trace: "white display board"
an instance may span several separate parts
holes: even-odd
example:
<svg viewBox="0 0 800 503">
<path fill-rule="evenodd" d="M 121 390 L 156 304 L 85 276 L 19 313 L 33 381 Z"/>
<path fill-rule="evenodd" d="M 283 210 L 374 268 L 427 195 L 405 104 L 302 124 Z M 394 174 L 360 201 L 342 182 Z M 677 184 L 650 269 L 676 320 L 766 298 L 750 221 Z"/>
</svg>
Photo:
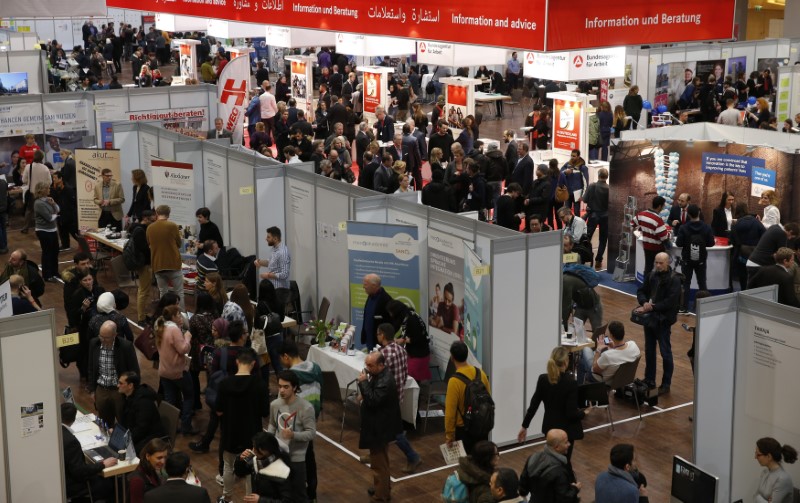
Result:
<svg viewBox="0 0 800 503">
<path fill-rule="evenodd" d="M 416 42 L 410 39 L 367 35 L 347 33 L 336 33 L 336 52 L 338 53 L 356 56 L 387 56 L 406 55 L 415 53 L 416 49 Z"/>
<path fill-rule="evenodd" d="M 471 66 L 478 62 L 485 65 L 504 65 L 509 58 L 509 51 L 501 48 L 487 47 L 426 40 L 417 42 L 417 62 L 432 65 L 452 67 Z"/>
<path fill-rule="evenodd" d="M 63 502 L 65 493 L 62 438 L 57 368 L 58 362 L 55 340 L 55 313 L 51 310 L 0 319 L 0 415 L 3 433 L 0 439 L 0 500 L 12 502 Z M 24 355 L 35 355 L 38 365 L 31 365 L 32 360 Z"/>
<path fill-rule="evenodd" d="M 528 51 L 524 53 L 523 66 L 523 75 L 528 77 L 560 81 L 570 81 L 593 80 L 625 76 L 626 52 L 625 47 L 613 47 L 611 48 L 592 49 L 562 52 L 552 52 L 544 53 Z"/>
<path fill-rule="evenodd" d="M 289 48 L 324 46 L 333 46 L 336 42 L 336 34 L 332 32 L 272 25 L 266 25 L 266 32 L 265 43 L 269 46 Z"/>
</svg>

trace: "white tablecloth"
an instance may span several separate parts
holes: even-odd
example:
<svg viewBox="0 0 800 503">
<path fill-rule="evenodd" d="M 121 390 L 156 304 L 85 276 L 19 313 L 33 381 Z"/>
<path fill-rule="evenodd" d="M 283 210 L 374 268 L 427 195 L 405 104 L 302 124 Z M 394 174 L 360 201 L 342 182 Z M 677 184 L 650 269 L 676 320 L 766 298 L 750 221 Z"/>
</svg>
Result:
<svg viewBox="0 0 800 503">
<path fill-rule="evenodd" d="M 312 345 L 309 350 L 308 357 L 309 361 L 317 363 L 323 371 L 334 371 L 341 389 L 345 389 L 349 383 L 356 379 L 365 367 L 364 362 L 366 355 L 358 350 L 354 356 L 350 356 L 330 348 L 331 347 L 320 348 L 316 345 Z M 414 378 L 408 376 L 404 389 L 404 397 L 401 406 L 401 416 L 404 421 L 412 424 L 416 424 L 419 396 L 419 387 Z"/>
</svg>

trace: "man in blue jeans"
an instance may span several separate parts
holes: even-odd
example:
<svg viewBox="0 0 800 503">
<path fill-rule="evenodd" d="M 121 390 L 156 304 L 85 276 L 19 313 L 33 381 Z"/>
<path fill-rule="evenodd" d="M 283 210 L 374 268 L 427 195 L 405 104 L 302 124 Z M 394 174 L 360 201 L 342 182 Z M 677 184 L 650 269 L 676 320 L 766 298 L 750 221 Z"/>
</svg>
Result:
<svg viewBox="0 0 800 503">
<path fill-rule="evenodd" d="M 671 327 L 677 320 L 682 285 L 679 276 L 674 274 L 669 264 L 670 260 L 669 255 L 665 252 L 660 252 L 655 256 L 653 269 L 637 292 L 637 299 L 640 305 L 636 312 L 651 313 L 644 326 L 645 344 L 645 381 L 650 388 L 656 388 L 656 358 L 655 351 L 657 343 L 662 357 L 663 371 L 662 383 L 658 388 L 660 394 L 669 393 L 674 366 L 670 340 Z"/>
</svg>

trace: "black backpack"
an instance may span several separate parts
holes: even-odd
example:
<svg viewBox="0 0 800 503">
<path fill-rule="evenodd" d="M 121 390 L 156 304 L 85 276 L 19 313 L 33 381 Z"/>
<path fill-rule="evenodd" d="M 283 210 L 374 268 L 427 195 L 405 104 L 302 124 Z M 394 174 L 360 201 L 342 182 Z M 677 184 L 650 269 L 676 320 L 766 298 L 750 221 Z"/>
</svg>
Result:
<svg viewBox="0 0 800 503">
<path fill-rule="evenodd" d="M 469 380 L 465 375 L 458 373 L 452 375 L 464 383 L 466 387 L 465 391 L 464 404 L 465 409 L 462 414 L 463 421 L 465 430 L 470 437 L 477 438 L 487 438 L 489 433 L 493 429 L 495 414 L 495 404 L 490 394 L 483 383 L 481 369 L 475 367 L 476 374 L 474 380 Z"/>
<path fill-rule="evenodd" d="M 122 252 L 123 262 L 127 269 L 131 271 L 136 271 L 145 265 L 145 259 L 136 251 L 133 234 L 139 231 L 140 227 L 137 227 L 132 234 L 124 246 Z"/>
<path fill-rule="evenodd" d="M 211 374 L 211 375 L 208 379 L 208 384 L 205 393 L 206 402 L 211 409 L 215 411 L 218 395 L 220 383 L 228 377 L 227 363 L 228 353 L 228 348 L 226 347 L 221 348 L 220 369 Z"/>
<path fill-rule="evenodd" d="M 595 297 L 593 289 L 587 286 L 584 286 L 573 290 L 572 299 L 575 304 L 578 308 L 585 309 L 591 309 L 595 307 Z"/>
<path fill-rule="evenodd" d="M 699 233 L 695 233 L 690 235 L 689 239 L 682 249 L 682 258 L 684 262 L 690 262 L 693 264 L 702 264 L 706 262 L 707 256 L 707 248 L 703 234 Z"/>
</svg>

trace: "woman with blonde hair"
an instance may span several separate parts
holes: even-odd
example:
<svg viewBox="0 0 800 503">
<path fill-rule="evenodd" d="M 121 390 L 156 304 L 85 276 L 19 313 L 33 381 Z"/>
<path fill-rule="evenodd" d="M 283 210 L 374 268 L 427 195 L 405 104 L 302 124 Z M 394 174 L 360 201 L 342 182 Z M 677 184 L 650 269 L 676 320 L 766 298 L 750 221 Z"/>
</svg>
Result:
<svg viewBox="0 0 800 503">
<path fill-rule="evenodd" d="M 206 292 L 212 297 L 214 306 L 214 313 L 218 315 L 221 314 L 224 306 L 228 301 L 224 284 L 222 277 L 217 271 L 206 274 L 204 286 Z"/>
<path fill-rule="evenodd" d="M 773 225 L 780 225 L 781 221 L 781 216 L 780 211 L 777 206 L 780 202 L 780 200 L 774 190 L 767 190 L 763 191 L 759 200 L 759 205 L 765 205 L 763 212 L 763 216 L 757 216 L 766 229 Z"/>
<path fill-rule="evenodd" d="M 401 193 L 412 192 L 414 191 L 413 187 L 410 187 L 410 178 L 408 173 L 403 172 L 396 175 L 399 188 L 393 193 Z"/>
<path fill-rule="evenodd" d="M 152 210 L 148 194 L 150 187 L 144 170 L 140 169 L 134 169 L 131 174 L 131 179 L 133 186 L 133 195 L 130 208 L 127 214 L 127 219 L 132 219 L 136 222 L 140 222 L 142 218 L 142 212 L 145 210 Z"/>
<path fill-rule="evenodd" d="M 436 170 L 440 170 L 444 171 L 444 168 L 441 163 L 443 153 L 440 147 L 434 147 L 429 153 L 429 161 L 432 172 Z"/>
<path fill-rule="evenodd" d="M 163 309 L 161 315 L 156 321 L 154 327 L 155 338 L 159 356 L 158 373 L 166 401 L 180 409 L 181 431 L 184 435 L 191 435 L 196 433 L 192 428 L 191 420 L 193 409 L 195 392 L 191 377 L 187 369 L 188 363 L 186 354 L 190 351 L 192 335 L 189 329 L 182 333 L 183 318 L 179 305 L 169 305 Z M 178 400 L 181 395 L 183 400 Z"/>
<path fill-rule="evenodd" d="M 41 246 L 41 260 L 42 276 L 46 282 L 58 277 L 58 266 L 59 238 L 57 230 L 57 221 L 60 208 L 50 196 L 50 185 L 45 182 L 40 182 L 35 185 L 34 195 L 35 199 L 33 205 L 35 232 Z"/>
<path fill-rule="evenodd" d="M 582 410 L 577 408 L 577 383 L 571 373 L 567 372 L 569 360 L 569 352 L 566 348 L 559 346 L 554 348 L 547 363 L 547 373 L 540 375 L 533 395 L 517 437 L 519 442 L 523 442 L 527 435 L 527 430 L 540 405 L 544 403 L 545 412 L 542 425 L 542 433 L 546 435 L 550 429 L 560 429 L 565 431 L 571 444 L 567 453 L 567 460 L 571 458 L 575 440 L 582 439 L 584 435 L 581 421 L 592 407 Z"/>
<path fill-rule="evenodd" d="M 621 105 L 617 105 L 614 110 L 614 137 L 618 139 L 621 137 L 621 131 L 629 129 L 629 124 L 630 120 L 626 114 L 624 109 Z"/>
</svg>

